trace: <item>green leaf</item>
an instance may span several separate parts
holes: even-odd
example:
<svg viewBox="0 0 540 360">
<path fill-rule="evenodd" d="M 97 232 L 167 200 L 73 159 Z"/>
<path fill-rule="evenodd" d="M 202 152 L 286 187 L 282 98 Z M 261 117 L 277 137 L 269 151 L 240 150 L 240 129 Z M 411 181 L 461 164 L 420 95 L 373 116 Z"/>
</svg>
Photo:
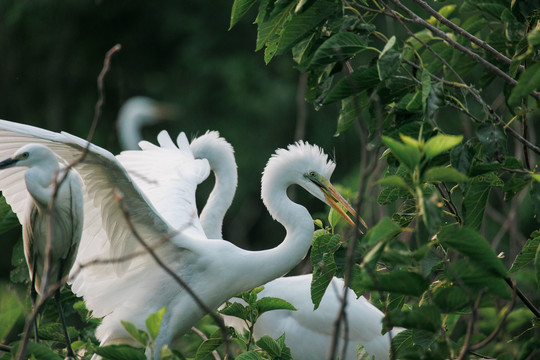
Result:
<svg viewBox="0 0 540 360">
<path fill-rule="evenodd" d="M 406 190 L 409 190 L 410 188 L 406 182 L 405 182 L 401 176 L 395 175 L 389 175 L 391 176 L 386 176 L 376 182 L 377 185 L 386 186 L 394 186 L 402 188 Z"/>
<path fill-rule="evenodd" d="M 280 39 L 277 51 L 281 53 L 291 48 L 310 33 L 316 27 L 336 14 L 341 8 L 340 4 L 336 1 L 326 0 L 319 0 L 302 13 L 293 15 L 291 20 L 286 25 Z M 290 4 L 295 6 L 295 1 Z M 289 9 L 290 5 L 286 8 Z"/>
<path fill-rule="evenodd" d="M 124 360 L 128 359 L 133 360 L 147 360 L 143 348 L 137 348 L 127 345 L 110 345 L 108 346 L 100 347 L 96 348 L 95 353 L 101 356 L 106 360 Z"/>
<path fill-rule="evenodd" d="M 399 66 L 401 61 L 401 53 L 393 48 L 396 43 L 396 37 L 392 36 L 385 45 L 382 52 L 380 53 L 377 61 L 377 65 L 378 75 L 380 80 L 384 80 L 390 77 L 396 70 Z"/>
<path fill-rule="evenodd" d="M 493 186 L 503 186 L 502 181 L 493 173 L 491 172 L 486 174 L 473 177 L 467 184 L 464 193 L 463 205 L 464 224 L 467 226 L 476 230 L 480 230 L 485 210 L 490 192 Z"/>
<path fill-rule="evenodd" d="M 6 199 L 2 196 L 0 199 L 0 234 L 4 233 L 20 225 L 17 217 L 12 211 L 10 205 L 6 203 Z"/>
<path fill-rule="evenodd" d="M 534 263 L 536 271 L 536 275 L 537 289 L 540 289 L 540 247 L 538 247 L 536 253 Z"/>
<path fill-rule="evenodd" d="M 137 341 L 140 344 L 146 347 L 148 343 L 148 334 L 145 332 L 141 330 L 137 329 L 135 325 L 129 322 L 125 321 L 122 320 L 121 322 L 123 326 L 133 339 Z"/>
<path fill-rule="evenodd" d="M 231 30 L 236 23 L 242 18 L 257 0 L 234 0 L 233 7 L 232 5 L 230 24 L 229 30 Z"/>
<path fill-rule="evenodd" d="M 366 93 L 361 93 L 347 98 L 346 98 L 341 101 L 341 109 L 339 113 L 337 130 L 335 136 L 339 135 L 347 129 L 360 117 L 363 110 L 369 105 Z"/>
<path fill-rule="evenodd" d="M 368 274 L 364 271 L 359 274 L 361 278 L 352 280 L 356 283 L 361 285 L 366 288 L 371 290 L 386 291 L 391 293 L 415 296 L 421 296 L 424 291 L 428 288 L 429 282 L 418 273 L 403 271 L 405 270 L 395 270 L 388 273 L 380 273 Z"/>
<path fill-rule="evenodd" d="M 263 297 L 256 302 L 256 307 L 258 311 L 259 315 L 260 315 L 268 311 L 277 310 L 290 310 L 294 311 L 297 310 L 293 305 L 286 301 L 282 299 L 274 297 Z"/>
<path fill-rule="evenodd" d="M 279 357 L 281 354 L 281 348 L 277 342 L 269 336 L 267 335 L 263 335 L 256 343 L 257 347 L 258 346 L 272 356 L 272 358 Z"/>
<path fill-rule="evenodd" d="M 63 326 L 59 323 L 50 323 L 41 325 L 38 330 L 39 338 L 43 340 L 50 340 L 58 342 L 65 344 L 66 340 L 63 331 Z M 69 326 L 67 328 L 69 336 L 72 339 L 79 337 L 79 332 L 73 327 Z"/>
<path fill-rule="evenodd" d="M 454 286 L 449 286 L 436 289 L 433 294 L 433 300 L 438 307 L 445 313 L 451 313 L 465 309 L 469 305 L 469 301 L 464 291 L 460 287 Z"/>
<path fill-rule="evenodd" d="M 400 163 L 406 167 L 412 172 L 419 163 L 420 159 L 420 153 L 418 149 L 412 146 L 407 145 L 399 142 L 398 141 L 386 136 L 382 137 L 383 142 L 391 151 L 394 156 L 398 159 Z"/>
<path fill-rule="evenodd" d="M 468 180 L 468 177 L 455 169 L 450 167 L 445 167 L 439 166 L 441 167 L 433 167 L 427 170 L 424 174 L 423 179 L 429 182 L 446 182 L 444 181 L 453 182 L 460 182 Z"/>
<path fill-rule="evenodd" d="M 237 360 L 264 360 L 262 356 L 259 352 L 253 350 L 252 351 L 244 352 L 234 358 Z"/>
<path fill-rule="evenodd" d="M 401 233 L 401 229 L 399 225 L 398 225 L 389 218 L 388 217 L 384 217 L 373 227 L 369 229 L 365 237 L 368 245 L 372 245 L 378 242 L 387 242 L 392 239 L 396 236 Z"/>
<path fill-rule="evenodd" d="M 218 348 L 224 341 L 222 338 L 210 338 L 210 339 L 203 341 L 198 348 L 195 357 L 196 360 L 201 360 L 205 359 L 212 354 L 212 352 Z"/>
<path fill-rule="evenodd" d="M 238 302 L 227 302 L 227 306 L 220 310 L 219 311 L 220 313 L 225 315 L 237 317 L 244 320 L 249 320 L 248 316 L 249 312 L 249 311 L 246 306 Z"/>
<path fill-rule="evenodd" d="M 488 270 L 501 277 L 506 277 L 507 271 L 501 260 L 497 256 L 487 241 L 479 234 L 474 230 L 468 227 L 460 227 L 456 225 L 450 225 L 442 228 L 437 237 L 440 243 L 445 246 L 453 248 L 470 259 L 481 267 Z"/>
<path fill-rule="evenodd" d="M 527 97 L 530 93 L 540 88 L 540 63 L 536 63 L 525 70 L 521 75 L 517 84 L 513 89 L 508 100 L 509 106 L 515 107 L 519 105 L 522 99 Z"/>
<path fill-rule="evenodd" d="M 414 304 L 411 310 L 400 311 L 402 310 L 393 311 L 390 315 L 391 320 L 393 325 L 401 326 L 410 329 L 422 329 L 434 333 L 440 330 L 441 324 L 441 312 L 436 306 L 427 304 L 429 305 L 418 306 Z"/>
<path fill-rule="evenodd" d="M 62 360 L 62 358 L 54 352 L 47 346 L 30 341 L 27 346 L 27 359 L 50 360 Z M 20 347 L 20 342 L 17 342 L 12 345 L 12 350 L 13 358 L 15 358 L 14 355 L 18 353 L 19 345 Z"/>
<path fill-rule="evenodd" d="M 283 28 L 287 21 L 290 20 L 290 14 L 294 3 L 290 3 L 289 6 L 283 9 L 279 12 L 277 14 L 273 14 L 273 16 L 268 15 L 268 19 L 264 15 L 261 19 L 261 15 L 257 18 L 258 28 L 256 47 L 256 51 L 262 49 L 268 42 L 280 37 L 280 34 L 283 30 Z"/>
<path fill-rule="evenodd" d="M 339 100 L 341 100 L 364 90 L 371 89 L 380 83 L 378 76 L 377 66 L 373 65 L 367 68 L 363 67 L 357 68 L 352 74 L 341 79 L 328 94 L 324 99 L 323 104 L 329 104 Z"/>
<path fill-rule="evenodd" d="M 146 325 L 149 335 L 154 341 L 157 337 L 161 326 L 162 319 L 165 313 L 166 309 L 165 305 L 161 309 L 154 313 L 149 316 L 146 320 Z"/>
<path fill-rule="evenodd" d="M 449 277 L 457 282 L 456 275 L 469 289 L 474 291 L 474 295 L 476 295 L 481 291 L 487 291 L 487 294 L 494 295 L 509 300 L 512 298 L 509 287 L 503 278 L 486 268 L 478 265 L 478 264 L 467 259 L 461 259 L 451 264 L 452 270 L 447 273 Z"/>
<path fill-rule="evenodd" d="M 519 253 L 516 257 L 509 271 L 511 273 L 515 272 L 519 270 L 531 262 L 536 257 L 537 250 L 540 245 L 540 231 L 538 229 L 532 233 L 530 238 L 527 241 Z"/>
<path fill-rule="evenodd" d="M 345 61 L 367 47 L 367 43 L 364 37 L 350 32 L 341 32 L 332 36 L 323 43 L 315 52 L 309 66 L 311 68 L 332 63 Z"/>
<path fill-rule="evenodd" d="M 319 230 L 314 233 L 314 238 L 312 244 L 311 256 L 310 254 L 312 264 L 315 266 L 320 262 L 322 262 L 324 254 L 331 252 L 331 253 L 335 252 L 340 245 L 340 236 L 336 234 L 331 234 L 324 230 Z"/>
<path fill-rule="evenodd" d="M 335 262 L 333 253 L 325 253 L 322 257 L 321 262 L 312 265 L 314 267 L 311 286 L 311 298 L 314 305 L 314 310 L 317 309 L 328 286 L 335 275 L 337 271 L 337 267 Z"/>
<path fill-rule="evenodd" d="M 425 155 L 428 160 L 440 154 L 441 153 L 450 149 L 461 143 L 463 139 L 463 135 L 454 136 L 456 135 L 447 135 L 439 134 L 429 139 L 424 145 L 423 150 Z"/>
<path fill-rule="evenodd" d="M 16 323 L 23 315 L 23 306 L 21 302 L 16 295 L 16 293 L 6 284 L 0 284 L 0 342 L 4 342 L 5 338 Z"/>
</svg>

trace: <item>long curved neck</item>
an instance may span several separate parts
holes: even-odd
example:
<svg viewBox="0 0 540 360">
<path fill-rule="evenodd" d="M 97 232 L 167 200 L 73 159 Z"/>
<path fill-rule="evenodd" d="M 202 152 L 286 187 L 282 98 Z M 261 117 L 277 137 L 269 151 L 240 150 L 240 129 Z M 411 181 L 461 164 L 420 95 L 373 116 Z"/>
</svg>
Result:
<svg viewBox="0 0 540 360">
<path fill-rule="evenodd" d="M 25 180 L 28 191 L 36 203 L 41 207 L 47 207 L 52 195 L 53 188 L 52 187 L 54 173 L 59 170 L 58 162 L 45 162 L 41 163 L 37 166 L 30 167 L 25 174 Z"/>
<path fill-rule="evenodd" d="M 213 239 L 222 239 L 222 226 L 225 215 L 233 200 L 238 182 L 237 169 L 232 147 L 227 142 L 214 142 L 206 141 L 208 142 L 192 144 L 192 150 L 195 158 L 206 158 L 215 176 L 215 185 L 200 215 L 200 221 L 203 229 L 208 238 Z"/>
<path fill-rule="evenodd" d="M 262 251 L 248 252 L 243 260 L 242 265 L 246 274 L 252 274 L 255 268 L 260 277 L 252 276 L 248 276 L 245 284 L 247 289 L 253 288 L 285 274 L 300 262 L 306 255 L 311 245 L 314 227 L 311 215 L 306 208 L 290 200 L 286 194 L 286 189 L 289 184 L 280 182 L 272 184 L 264 184 L 270 186 L 263 186 L 262 195 L 269 212 L 273 218 L 282 224 L 286 230 L 286 234 L 285 238 L 281 244 L 274 248 Z"/>
</svg>

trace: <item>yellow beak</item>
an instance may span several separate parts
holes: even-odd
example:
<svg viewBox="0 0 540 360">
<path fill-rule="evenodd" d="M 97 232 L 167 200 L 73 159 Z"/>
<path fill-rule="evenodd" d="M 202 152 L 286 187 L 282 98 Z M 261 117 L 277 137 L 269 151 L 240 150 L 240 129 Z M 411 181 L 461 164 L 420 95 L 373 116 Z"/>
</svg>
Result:
<svg viewBox="0 0 540 360">
<path fill-rule="evenodd" d="M 366 228 L 368 227 L 365 222 L 362 218 L 358 216 L 355 210 L 343 197 L 328 180 L 321 176 L 310 176 L 310 178 L 323 192 L 326 200 L 331 207 L 335 210 L 352 226 L 356 226 L 356 224 L 347 214 L 343 209 L 344 208 L 346 210 Z M 339 205 L 340 203 L 343 207 L 343 208 Z M 361 234 L 363 232 L 360 230 Z"/>
</svg>

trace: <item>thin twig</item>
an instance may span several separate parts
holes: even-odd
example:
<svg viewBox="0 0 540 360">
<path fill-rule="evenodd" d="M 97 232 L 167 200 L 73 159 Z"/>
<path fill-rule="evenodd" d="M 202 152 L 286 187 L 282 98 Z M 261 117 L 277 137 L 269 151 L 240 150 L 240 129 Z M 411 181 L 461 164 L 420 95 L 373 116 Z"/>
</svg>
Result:
<svg viewBox="0 0 540 360">
<path fill-rule="evenodd" d="M 540 312 L 532 303 L 513 282 L 509 277 L 505 277 L 504 280 L 513 290 L 515 287 L 517 295 L 526 307 L 534 314 L 536 318 L 540 319 Z"/>
<path fill-rule="evenodd" d="M 398 0 L 391 0 L 395 4 L 405 12 L 412 18 L 413 22 L 419 24 L 428 29 L 438 36 L 440 37 L 454 48 L 463 53 L 482 65 L 501 78 L 511 86 L 516 86 L 518 82 L 500 69 L 466 47 L 460 44 L 445 33 L 421 18 L 404 5 Z M 535 99 L 540 100 L 540 94 L 534 91 L 529 94 L 535 98 Z"/>
<path fill-rule="evenodd" d="M 492 47 L 485 41 L 479 39 L 443 16 L 435 10 L 428 5 L 425 1 L 419 0 L 412 0 L 415 2 L 427 11 L 431 15 L 435 18 L 442 24 L 448 27 L 453 30 L 459 35 L 464 37 L 473 43 L 482 48 L 492 55 L 494 56 L 494 58 L 506 65 L 511 65 L 512 60 L 499 52 Z M 523 71 L 525 69 L 521 64 L 519 67 L 519 71 Z"/>
<path fill-rule="evenodd" d="M 459 81 L 459 82 L 464 84 L 465 82 L 461 77 L 445 59 L 429 45 L 419 38 L 406 26 L 398 15 L 388 5 L 381 1 L 381 2 L 391 13 L 394 17 L 402 26 L 410 36 L 416 40 L 426 48 L 430 52 L 445 66 L 450 70 Z"/>
<path fill-rule="evenodd" d="M 118 203 L 130 230 L 136 239 L 143 247 L 158 265 L 178 283 L 192 298 L 196 303 L 204 312 L 209 314 L 212 318 L 219 326 L 225 343 L 226 353 L 230 354 L 228 333 L 223 319 L 210 308 L 203 301 L 190 287 L 183 279 L 165 264 L 155 252 L 140 235 L 136 229 L 131 219 L 129 210 L 123 200 L 123 195 L 118 192 L 115 192 L 115 199 Z"/>
<path fill-rule="evenodd" d="M 112 55 L 121 49 L 121 45 L 117 44 L 106 53 L 103 67 L 98 77 L 98 85 L 99 99 L 96 105 L 96 110 L 89 134 L 86 146 L 80 156 L 64 168 L 62 176 L 59 179 L 57 173 L 53 173 L 53 182 L 52 193 L 47 208 L 47 238 L 45 250 L 45 260 L 43 274 L 43 284 L 48 285 L 48 276 L 52 258 L 51 248 L 52 249 L 53 210 L 58 190 L 67 177 L 70 169 L 78 163 L 83 160 L 86 155 L 95 131 L 100 115 L 102 105 L 104 101 L 103 80 L 109 69 L 110 59 Z M 18 353 L 16 358 L 22 360 L 26 355 L 27 347 L 29 339 L 29 335 L 31 327 L 30 324 L 36 321 L 37 316 L 46 299 L 51 296 L 54 292 L 46 291 L 45 295 L 41 296 L 39 301 L 26 323 Z M 63 286 L 64 282 L 60 281 L 50 287 L 55 289 L 55 291 L 59 289 Z"/>
<path fill-rule="evenodd" d="M 478 343 L 469 346 L 469 351 L 475 351 L 482 347 L 486 345 L 493 340 L 500 330 L 506 319 L 512 310 L 515 304 L 516 298 L 517 286 L 513 282 L 513 289 L 512 298 L 511 302 L 506 310 L 503 315 L 497 326 L 490 335 L 488 335 L 485 339 Z"/>
<path fill-rule="evenodd" d="M 462 346 L 460 354 L 456 360 L 463 360 L 466 355 L 468 351 L 470 345 L 470 341 L 474 327 L 474 324 L 476 320 L 477 315 L 477 311 L 484 292 L 481 290 L 471 310 L 472 312 L 468 323 L 467 330 L 463 346 Z"/>
<path fill-rule="evenodd" d="M 0 351 L 9 352 L 13 351 L 12 350 L 12 347 L 5 344 L 0 344 Z"/>
</svg>

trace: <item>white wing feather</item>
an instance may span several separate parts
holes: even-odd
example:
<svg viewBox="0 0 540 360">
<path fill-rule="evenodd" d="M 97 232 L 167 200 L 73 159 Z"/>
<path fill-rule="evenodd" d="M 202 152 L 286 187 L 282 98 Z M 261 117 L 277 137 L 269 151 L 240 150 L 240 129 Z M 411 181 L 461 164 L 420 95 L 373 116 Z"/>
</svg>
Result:
<svg viewBox="0 0 540 360">
<path fill-rule="evenodd" d="M 92 144 L 83 162 L 79 162 L 75 167 L 83 183 L 84 209 L 84 226 L 79 253 L 72 272 L 78 272 L 78 265 L 85 264 L 96 259 L 112 259 L 143 251 L 137 240 L 131 231 L 115 196 L 116 190 L 124 195 L 123 201 L 130 212 L 130 219 L 140 236 L 152 246 L 162 245 L 160 249 L 162 253 L 178 257 L 186 252 L 191 242 L 199 242 L 183 235 L 173 237 L 174 244 L 169 241 L 160 241 L 174 230 L 155 210 L 138 188 L 121 165 L 111 153 Z M 127 289 L 135 288 L 141 277 L 143 263 L 145 276 L 163 277 L 163 271 L 145 256 L 138 256 L 125 261 L 87 266 L 83 268 L 73 282 L 72 290 L 79 295 L 84 296 L 89 308 L 93 310 L 95 316 L 102 316 L 111 312 L 120 304 L 129 300 L 132 294 Z M 66 133 L 57 133 L 26 125 L 0 120 L 0 158 L 7 158 L 23 145 L 29 143 L 41 143 L 53 151 L 62 163 L 69 164 L 79 157 L 86 145 L 87 141 Z M 3 171 L 0 180 L 0 188 L 17 216 L 21 219 L 28 194 L 24 180 L 24 169 L 15 168 Z M 198 236 L 205 238 L 202 232 Z"/>
<path fill-rule="evenodd" d="M 142 151 L 123 151 L 117 158 L 160 214 L 173 228 L 182 230 L 182 232 L 196 236 L 204 232 L 200 224 L 196 206 L 195 195 L 197 186 L 209 176 L 210 168 L 207 160 L 195 159 L 191 151 L 185 134 L 181 133 L 178 138 L 178 148 L 174 143 L 166 131 L 162 131 L 158 136 L 159 147 L 143 140 L 140 144 Z"/>
</svg>

